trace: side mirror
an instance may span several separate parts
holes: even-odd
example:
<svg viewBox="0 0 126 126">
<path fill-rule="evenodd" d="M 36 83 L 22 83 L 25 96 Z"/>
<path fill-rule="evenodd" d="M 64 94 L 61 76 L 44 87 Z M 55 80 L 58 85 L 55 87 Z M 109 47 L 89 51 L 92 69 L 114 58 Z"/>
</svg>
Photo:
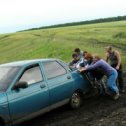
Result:
<svg viewBox="0 0 126 126">
<path fill-rule="evenodd" d="M 18 81 L 16 85 L 13 85 L 15 86 L 11 89 L 16 90 L 21 88 L 24 89 L 28 87 L 28 83 L 23 81 L 19 82 Z"/>
</svg>

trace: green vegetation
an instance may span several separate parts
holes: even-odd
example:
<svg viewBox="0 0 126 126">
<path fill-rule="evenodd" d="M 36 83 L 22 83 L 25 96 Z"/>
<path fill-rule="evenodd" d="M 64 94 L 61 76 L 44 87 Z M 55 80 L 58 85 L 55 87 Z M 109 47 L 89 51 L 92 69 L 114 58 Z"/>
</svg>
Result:
<svg viewBox="0 0 126 126">
<path fill-rule="evenodd" d="M 113 17 L 105 18 L 97 19 L 84 21 L 78 22 L 67 23 L 54 25 L 41 27 L 37 28 L 34 28 L 26 30 L 24 31 L 35 30 L 42 29 L 55 28 L 60 27 L 73 26 L 81 25 L 90 24 L 98 23 L 109 22 L 118 21 L 122 21 L 126 20 L 126 16 L 116 16 L 118 17 Z"/>
<path fill-rule="evenodd" d="M 64 27 L 52 28 L 36 30 L 27 31 L 14 33 L 12 34 L 6 34 L 0 35 L 0 63 L 10 62 L 11 61 L 27 59 L 42 58 L 58 58 L 68 62 L 71 60 L 71 55 L 73 50 L 77 47 L 81 48 L 81 50 L 85 50 L 94 54 L 98 54 L 104 58 L 105 54 L 104 49 L 104 47 L 110 45 L 118 49 L 121 53 L 122 58 L 124 66 L 126 66 L 126 21 L 115 21 L 117 22 L 102 23 L 83 25 Z"/>
</svg>

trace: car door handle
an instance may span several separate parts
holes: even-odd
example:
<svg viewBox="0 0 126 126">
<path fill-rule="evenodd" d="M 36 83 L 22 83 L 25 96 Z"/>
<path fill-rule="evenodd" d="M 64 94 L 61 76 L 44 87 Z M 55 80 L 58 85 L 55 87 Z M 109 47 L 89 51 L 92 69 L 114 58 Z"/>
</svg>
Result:
<svg viewBox="0 0 126 126">
<path fill-rule="evenodd" d="M 67 79 L 71 79 L 71 76 L 67 76 Z"/>
<path fill-rule="evenodd" d="M 45 84 L 41 84 L 40 87 L 41 88 L 45 88 L 47 86 Z"/>
</svg>

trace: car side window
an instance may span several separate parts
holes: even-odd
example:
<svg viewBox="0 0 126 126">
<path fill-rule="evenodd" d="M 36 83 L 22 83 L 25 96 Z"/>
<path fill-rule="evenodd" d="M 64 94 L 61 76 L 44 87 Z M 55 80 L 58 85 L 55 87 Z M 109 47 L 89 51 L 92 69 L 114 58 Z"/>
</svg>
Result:
<svg viewBox="0 0 126 126">
<path fill-rule="evenodd" d="M 32 67 L 25 70 L 19 81 L 20 83 L 20 81 L 24 81 L 28 83 L 28 85 L 42 81 L 43 81 L 43 79 L 40 68 L 37 64 L 37 66 Z"/>
<path fill-rule="evenodd" d="M 56 61 L 51 61 L 49 62 L 45 62 L 44 65 L 45 71 L 47 75 L 48 80 L 49 79 L 59 76 L 63 75 L 67 73 L 66 69 L 62 66 Z"/>
</svg>

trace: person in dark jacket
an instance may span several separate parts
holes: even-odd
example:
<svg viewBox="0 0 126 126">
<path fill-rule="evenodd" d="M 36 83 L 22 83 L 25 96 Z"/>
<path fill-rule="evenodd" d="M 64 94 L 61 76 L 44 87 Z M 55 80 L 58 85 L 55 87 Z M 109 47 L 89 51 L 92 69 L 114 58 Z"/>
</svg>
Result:
<svg viewBox="0 0 126 126">
<path fill-rule="evenodd" d="M 72 56 L 73 60 L 69 63 L 69 67 L 73 69 L 77 69 L 79 66 L 79 64 L 81 61 L 80 57 L 75 53 L 73 53 Z"/>
<path fill-rule="evenodd" d="M 75 53 L 81 58 L 83 58 L 83 51 L 80 50 L 80 48 L 76 48 L 74 49 L 74 53 Z"/>
</svg>

